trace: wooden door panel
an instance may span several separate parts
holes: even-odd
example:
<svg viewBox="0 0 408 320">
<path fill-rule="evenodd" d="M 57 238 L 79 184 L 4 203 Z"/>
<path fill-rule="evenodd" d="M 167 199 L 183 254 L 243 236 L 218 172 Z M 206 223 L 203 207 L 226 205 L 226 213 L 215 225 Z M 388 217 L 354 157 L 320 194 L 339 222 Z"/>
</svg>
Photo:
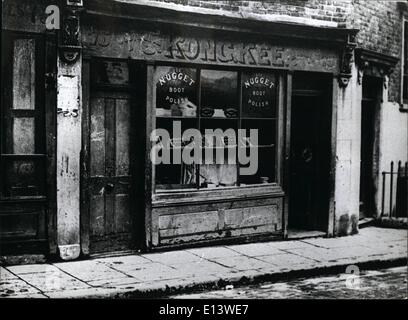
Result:
<svg viewBox="0 0 408 320">
<path fill-rule="evenodd" d="M 121 99 L 116 100 L 116 176 L 126 176 L 130 174 L 130 117 L 131 119 L 130 110 L 130 105 L 129 100 Z"/>
<path fill-rule="evenodd" d="M 0 240 L 0 253 L 5 254 L 42 253 L 55 254 L 55 195 L 55 134 L 56 88 L 51 80 L 55 74 L 56 57 L 54 49 L 56 39 L 52 33 L 45 35 L 40 35 L 17 33 L 2 30 L 2 59 L 1 63 L 2 93 L 0 108 Z"/>
<path fill-rule="evenodd" d="M 115 232 L 118 233 L 130 233 L 132 230 L 131 226 L 132 226 L 131 220 L 128 213 L 130 210 L 130 202 L 129 195 L 127 194 L 117 194 L 115 200 Z"/>
<path fill-rule="evenodd" d="M 90 231 L 91 251 L 96 252 L 123 249 L 129 249 L 131 245 L 132 234 L 131 197 L 130 153 L 131 119 L 131 107 L 130 98 L 126 94 L 118 95 L 111 93 L 96 94 L 91 98 L 90 111 L 90 177 L 89 181 L 90 203 Z"/>
<path fill-rule="evenodd" d="M 105 233 L 105 203 L 104 196 L 102 195 L 92 195 L 90 198 L 90 212 L 91 230 L 90 235 L 93 236 L 99 237 L 103 237 Z"/>
<path fill-rule="evenodd" d="M 90 131 L 90 176 L 103 176 L 105 172 L 105 117 L 104 98 L 93 98 L 91 102 Z"/>
</svg>

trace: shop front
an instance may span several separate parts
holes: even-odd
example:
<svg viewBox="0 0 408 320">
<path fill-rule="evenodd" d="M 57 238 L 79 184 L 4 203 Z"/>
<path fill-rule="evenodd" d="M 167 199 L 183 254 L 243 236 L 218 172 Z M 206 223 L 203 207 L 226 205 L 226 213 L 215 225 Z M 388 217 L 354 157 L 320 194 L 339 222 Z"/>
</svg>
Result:
<svg viewBox="0 0 408 320">
<path fill-rule="evenodd" d="M 45 30 L 43 21 L 34 14 L 29 4 L 22 8 L 35 16 L 35 25 L 21 25 L 9 13 L 3 32 L 10 49 L 1 64 L 9 71 L 2 74 L 5 84 L 1 112 L 1 151 L 0 209 L 2 248 L 13 242 L 24 251 L 55 255 L 67 260 L 99 253 L 172 248 L 231 242 L 286 239 L 292 230 L 331 236 L 339 233 L 340 214 L 349 215 L 353 210 L 344 205 L 350 199 L 341 199 L 342 185 L 337 185 L 338 178 L 352 174 L 337 163 L 338 104 L 346 105 L 353 93 L 346 89 L 352 73 L 355 30 L 252 20 L 215 16 L 116 2 L 88 1 L 69 5 L 61 13 L 61 31 Z M 41 244 L 36 249 L 30 250 L 27 243 Z M 44 2 L 36 15 L 44 16 Z"/>
<path fill-rule="evenodd" d="M 339 77 L 350 30 L 308 28 L 279 24 L 264 24 L 265 31 L 258 31 L 262 21 L 242 28 L 234 21 L 222 22 L 216 19 L 194 25 L 187 22 L 181 26 L 171 22 L 174 17 L 171 12 L 153 11 L 142 17 L 134 6 L 122 6 L 108 12 L 98 9 L 87 11 L 81 22 L 83 52 L 82 71 L 83 95 L 82 133 L 84 145 L 84 169 L 82 173 L 82 240 L 82 251 L 92 253 L 121 250 L 174 247 L 182 245 L 199 245 L 229 241 L 249 241 L 286 238 L 290 229 L 332 233 L 333 165 L 335 133 L 332 120 L 337 103 L 332 94 L 339 85 Z"/>
</svg>

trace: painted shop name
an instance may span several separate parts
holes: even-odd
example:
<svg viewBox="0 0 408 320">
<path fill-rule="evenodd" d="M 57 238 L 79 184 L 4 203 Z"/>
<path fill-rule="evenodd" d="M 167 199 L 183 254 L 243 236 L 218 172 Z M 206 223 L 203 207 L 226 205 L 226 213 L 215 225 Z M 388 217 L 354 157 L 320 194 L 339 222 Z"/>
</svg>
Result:
<svg viewBox="0 0 408 320">
<path fill-rule="evenodd" d="M 226 63 L 231 63 L 245 65 L 251 65 L 285 67 L 284 54 L 285 48 L 272 48 L 266 45 L 248 44 L 241 43 L 223 42 L 212 40 L 205 40 L 178 38 L 170 43 L 164 51 L 157 47 L 152 43 L 144 42 L 142 49 L 145 54 L 150 55 L 164 54 L 164 58 L 179 60 L 211 62 Z"/>
<path fill-rule="evenodd" d="M 99 48 L 110 51 L 111 50 L 117 53 L 117 44 L 121 47 L 122 54 L 136 58 L 151 58 L 155 60 L 168 60 L 226 64 L 281 67 L 287 67 L 291 62 L 291 57 L 286 48 L 261 44 L 226 41 L 188 37 L 174 37 L 153 33 L 146 33 L 128 32 L 115 34 L 107 31 L 96 31 L 92 26 L 89 30 L 85 29 L 83 33 L 84 46 L 90 48 Z"/>
</svg>

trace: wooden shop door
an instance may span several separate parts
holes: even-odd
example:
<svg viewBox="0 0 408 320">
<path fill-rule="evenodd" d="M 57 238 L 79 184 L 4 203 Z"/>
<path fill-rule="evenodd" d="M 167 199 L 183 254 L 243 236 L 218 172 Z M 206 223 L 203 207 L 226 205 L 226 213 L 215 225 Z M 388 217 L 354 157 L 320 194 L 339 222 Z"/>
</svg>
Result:
<svg viewBox="0 0 408 320">
<path fill-rule="evenodd" d="M 323 231 L 327 229 L 329 196 L 330 149 L 331 133 L 331 98 L 326 84 L 331 83 L 322 76 L 304 73 L 295 79 L 295 89 L 292 96 L 291 125 L 291 156 L 289 220 L 289 228 L 299 230 Z"/>
<path fill-rule="evenodd" d="M 82 191 L 81 236 L 82 249 L 85 254 L 92 254 L 139 249 L 143 245 L 144 233 L 144 202 L 145 120 L 145 95 L 146 81 L 145 66 L 128 61 L 108 60 L 95 59 L 90 62 L 86 60 L 84 64 L 84 76 L 83 149 L 83 168 L 81 184 Z"/>
<path fill-rule="evenodd" d="M 90 105 L 90 158 L 89 198 L 90 222 L 90 252 L 126 250 L 132 248 L 132 212 L 131 208 L 132 176 L 130 161 L 131 147 L 131 97 L 127 93 L 96 92 L 91 94 Z"/>
</svg>

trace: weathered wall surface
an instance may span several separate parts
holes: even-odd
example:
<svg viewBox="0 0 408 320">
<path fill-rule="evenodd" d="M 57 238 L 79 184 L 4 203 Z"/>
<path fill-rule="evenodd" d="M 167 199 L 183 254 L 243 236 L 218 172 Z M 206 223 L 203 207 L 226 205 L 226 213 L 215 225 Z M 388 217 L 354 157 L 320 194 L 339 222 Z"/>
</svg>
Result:
<svg viewBox="0 0 408 320">
<path fill-rule="evenodd" d="M 401 95 L 402 55 L 403 18 L 408 19 L 407 10 L 402 10 L 401 6 L 395 1 L 377 1 L 355 0 L 353 5 L 354 9 L 354 13 L 350 22 L 352 26 L 360 30 L 357 37 L 357 42 L 359 47 L 399 58 L 399 62 L 390 76 L 387 88 L 384 88 L 380 113 L 379 173 L 376 197 L 377 213 L 381 212 L 382 179 L 381 172 L 390 170 L 390 164 L 393 160 L 396 167 L 398 161 L 407 162 L 408 152 L 408 114 L 400 111 Z M 385 193 L 386 204 L 384 213 L 388 214 L 389 210 L 389 188 L 387 183 Z M 396 192 L 394 188 L 394 199 Z"/>
<path fill-rule="evenodd" d="M 357 69 L 353 67 L 353 74 L 347 87 L 338 89 L 337 104 L 338 108 L 337 113 L 336 172 L 335 183 L 335 219 L 334 234 L 341 236 L 356 233 L 358 229 L 360 174 L 361 120 L 361 97 L 362 93 L 361 88 L 357 82 Z"/>
<path fill-rule="evenodd" d="M 80 162 L 81 140 L 81 76 L 82 71 L 80 61 L 70 66 L 59 59 L 58 62 L 58 89 L 57 106 L 59 111 L 57 119 L 57 214 L 58 244 L 61 258 L 65 260 L 75 259 L 80 255 Z"/>
<path fill-rule="evenodd" d="M 408 159 L 408 113 L 401 113 L 399 110 L 399 105 L 394 102 L 384 102 L 381 107 L 380 147 L 379 172 L 388 171 L 389 173 L 391 161 L 394 161 L 394 171 L 396 171 L 398 161 L 401 161 L 403 165 Z M 387 180 L 385 191 L 385 208 L 384 212 L 387 216 L 390 212 L 389 205 L 389 199 L 390 195 L 389 190 L 389 180 Z M 377 196 L 377 212 L 381 212 L 382 179 L 380 175 Z M 396 185 L 394 182 L 393 199 L 393 210 L 395 210 Z M 385 98 L 384 101 L 388 101 Z"/>
</svg>

